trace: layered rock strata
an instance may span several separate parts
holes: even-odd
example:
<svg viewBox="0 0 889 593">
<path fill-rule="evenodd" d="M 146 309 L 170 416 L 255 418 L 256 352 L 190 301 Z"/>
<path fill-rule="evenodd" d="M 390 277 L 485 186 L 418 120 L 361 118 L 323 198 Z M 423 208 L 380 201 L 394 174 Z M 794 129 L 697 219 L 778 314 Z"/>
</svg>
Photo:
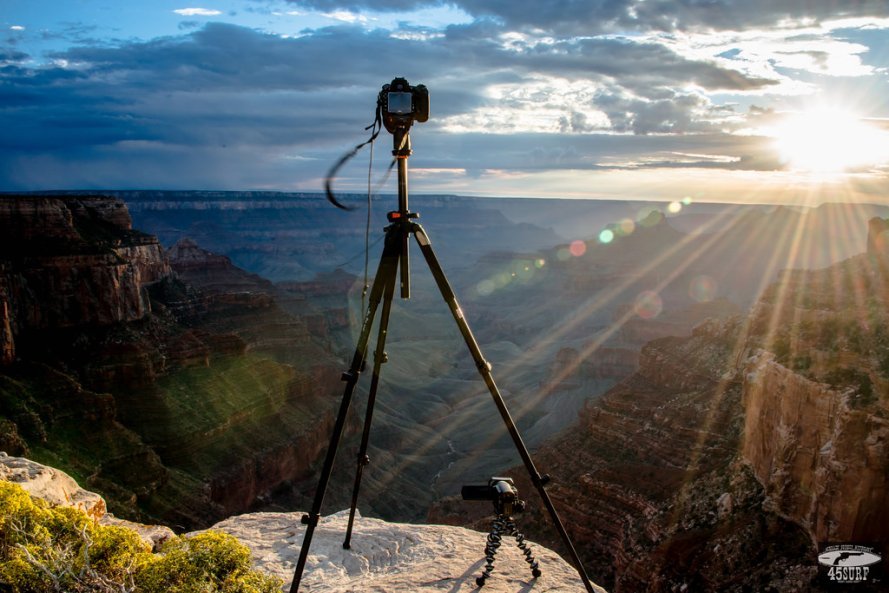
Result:
<svg viewBox="0 0 889 593">
<path fill-rule="evenodd" d="M 0 203 L 0 289 L 4 359 L 8 361 L 14 357 L 14 336 L 27 331 L 110 324 L 141 319 L 150 312 L 150 304 L 143 287 L 168 275 L 170 271 L 157 239 L 134 230 L 123 201 L 99 197 L 60 198 L 6 196 Z"/>
<path fill-rule="evenodd" d="M 145 520 L 163 519 L 183 529 L 197 527 L 249 508 L 275 488 L 307 478 L 329 435 L 336 401 L 326 397 L 339 387 L 339 365 L 329 355 L 329 339 L 315 337 L 304 319 L 281 310 L 276 301 L 277 290 L 270 283 L 234 267 L 229 260 L 185 242 L 173 251 L 173 267 L 155 238 L 132 229 L 126 206 L 117 198 L 9 196 L 0 201 L 0 337 L 6 364 L 0 377 L 0 449 L 62 466 L 77 479 L 104 493 L 116 513 Z M 312 320 L 320 335 L 328 335 L 323 318 Z"/>
</svg>

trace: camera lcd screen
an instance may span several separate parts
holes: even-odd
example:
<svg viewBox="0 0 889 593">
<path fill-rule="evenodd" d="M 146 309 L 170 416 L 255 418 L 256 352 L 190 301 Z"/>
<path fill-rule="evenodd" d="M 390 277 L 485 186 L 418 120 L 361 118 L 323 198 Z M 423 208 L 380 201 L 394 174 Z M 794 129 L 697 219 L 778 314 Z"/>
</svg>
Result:
<svg viewBox="0 0 889 593">
<path fill-rule="evenodd" d="M 412 103 L 412 93 L 404 92 L 389 92 L 387 100 L 387 109 L 389 113 L 396 114 L 409 114 L 413 112 Z"/>
</svg>

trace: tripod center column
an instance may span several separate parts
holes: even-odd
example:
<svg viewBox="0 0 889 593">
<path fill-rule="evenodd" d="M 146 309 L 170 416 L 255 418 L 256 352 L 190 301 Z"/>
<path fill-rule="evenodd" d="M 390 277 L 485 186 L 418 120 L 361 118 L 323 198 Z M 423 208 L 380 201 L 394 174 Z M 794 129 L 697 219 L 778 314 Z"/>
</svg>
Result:
<svg viewBox="0 0 889 593">
<path fill-rule="evenodd" d="M 397 160 L 399 211 L 404 217 L 409 211 L 408 198 L 407 161 L 412 152 L 411 147 L 411 142 L 408 128 L 398 128 L 393 135 L 393 155 Z"/>
</svg>

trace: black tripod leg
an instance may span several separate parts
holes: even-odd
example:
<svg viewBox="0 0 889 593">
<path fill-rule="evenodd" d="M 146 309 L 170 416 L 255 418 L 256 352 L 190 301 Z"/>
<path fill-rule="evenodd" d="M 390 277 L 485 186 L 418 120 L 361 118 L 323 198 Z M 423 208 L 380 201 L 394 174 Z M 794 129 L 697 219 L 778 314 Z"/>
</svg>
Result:
<svg viewBox="0 0 889 593">
<path fill-rule="evenodd" d="M 385 344 L 395 284 L 395 274 L 387 275 L 379 324 L 378 335 L 374 357 L 374 364 L 368 398 L 361 444 L 357 460 L 357 467 L 351 502 L 348 524 L 343 549 L 350 549 L 350 544 L 361 481 L 364 467 L 369 463 L 367 452 L 375 402 L 379 381 L 381 366 L 386 361 Z"/>
<path fill-rule="evenodd" d="M 593 586 L 545 488 L 546 480 L 539 474 L 491 374 L 491 365 L 485 359 L 470 329 L 453 291 L 433 251 L 428 237 L 422 227 L 415 223 L 413 227 L 413 232 L 441 293 L 448 305 L 481 375 L 489 391 L 535 487 L 540 495 L 564 544 L 568 550 L 573 563 L 589 593 L 595 593 Z"/>
<path fill-rule="evenodd" d="M 384 291 L 384 287 L 394 283 L 401 249 L 401 234 L 392 228 L 387 232 L 384 250 L 370 294 L 368 311 L 364 320 L 350 368 L 342 375 L 346 385 L 331 439 L 322 468 L 311 511 L 302 520 L 307 526 L 289 593 L 298 593 L 315 528 L 320 520 L 320 513 L 327 487 L 332 471 L 338 447 L 344 428 L 354 389 L 362 370 L 365 361 L 369 336 L 375 315 Z"/>
</svg>

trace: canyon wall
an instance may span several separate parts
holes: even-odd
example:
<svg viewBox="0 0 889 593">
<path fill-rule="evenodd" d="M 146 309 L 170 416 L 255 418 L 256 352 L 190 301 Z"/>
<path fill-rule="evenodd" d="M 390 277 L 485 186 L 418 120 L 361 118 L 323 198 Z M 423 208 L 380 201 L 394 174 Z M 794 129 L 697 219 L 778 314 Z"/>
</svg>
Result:
<svg viewBox="0 0 889 593">
<path fill-rule="evenodd" d="M 744 377 L 743 399 L 745 424 L 741 453 L 765 488 L 767 508 L 787 517 L 808 530 L 814 544 L 826 542 L 876 542 L 889 540 L 889 423 L 881 409 L 855 409 L 851 389 L 836 389 L 801 376 L 775 362 L 773 353 L 761 352 L 749 360 Z"/>
<path fill-rule="evenodd" d="M 703 322 L 687 337 L 661 338 L 648 343 L 640 353 L 637 371 L 583 409 L 579 423 L 535 452 L 536 466 L 553 477 L 548 489 L 592 577 L 615 592 L 729 591 L 813 592 L 827 590 L 819 578 L 818 550 L 821 544 L 841 542 L 875 545 L 885 559 L 889 554 L 889 308 L 889 274 L 881 256 L 870 252 L 820 270 L 783 272 L 747 316 Z M 524 531 L 558 549 L 560 544 L 522 466 L 510 471 L 531 506 L 520 522 Z M 485 527 L 485 510 L 452 498 L 433 508 L 430 519 Z M 557 360 L 571 368 L 578 354 L 566 349 Z"/>
<path fill-rule="evenodd" d="M 0 286 L 4 359 L 8 361 L 14 357 L 14 335 L 28 331 L 94 325 L 103 325 L 140 319 L 150 312 L 150 304 L 143 287 L 171 273 L 157 238 L 133 230 L 128 212 L 122 201 L 103 197 L 58 198 L 5 196 L 0 202 L 0 256 L 2 260 Z"/>
<path fill-rule="evenodd" d="M 234 267 L 230 260 L 185 241 L 168 256 L 155 238 L 133 229 L 127 208 L 119 199 L 84 196 L 5 196 L 0 202 L 0 332 L 4 365 L 0 372 L 0 450 L 60 466 L 83 483 L 103 493 L 114 512 L 138 519 L 164 520 L 183 528 L 202 526 L 260 503 L 271 490 L 309 478 L 327 440 L 334 418 L 341 363 L 332 357 L 330 332 L 324 315 L 305 316 L 285 312 L 276 297 L 301 298 L 308 309 L 312 299 L 295 288 L 284 294 L 267 281 Z"/>
</svg>

